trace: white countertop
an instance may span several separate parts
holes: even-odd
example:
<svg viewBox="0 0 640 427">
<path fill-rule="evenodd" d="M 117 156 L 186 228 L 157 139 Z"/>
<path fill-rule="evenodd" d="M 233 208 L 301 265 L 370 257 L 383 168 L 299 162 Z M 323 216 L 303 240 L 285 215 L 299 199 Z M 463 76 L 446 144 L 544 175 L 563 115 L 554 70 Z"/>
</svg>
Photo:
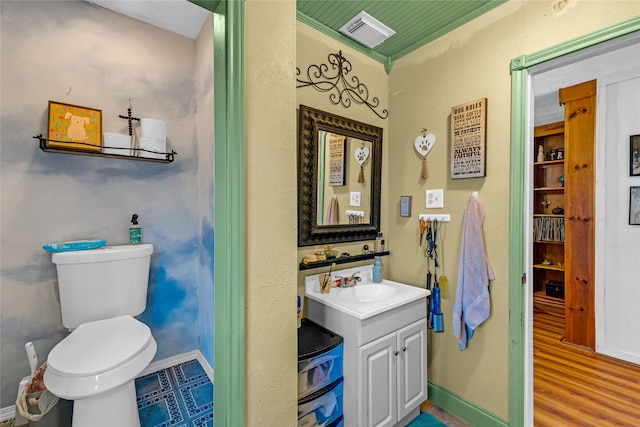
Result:
<svg viewBox="0 0 640 427">
<path fill-rule="evenodd" d="M 372 266 L 370 265 L 331 272 L 332 279 L 336 277 L 348 277 L 357 272 L 362 281 L 353 287 L 343 288 L 333 287 L 328 295 L 320 293 L 319 274 L 308 276 L 304 278 L 305 297 L 326 305 L 362 320 L 420 299 L 425 298 L 431 294 L 429 290 L 389 280 L 383 279 L 383 283 L 372 283 Z"/>
</svg>

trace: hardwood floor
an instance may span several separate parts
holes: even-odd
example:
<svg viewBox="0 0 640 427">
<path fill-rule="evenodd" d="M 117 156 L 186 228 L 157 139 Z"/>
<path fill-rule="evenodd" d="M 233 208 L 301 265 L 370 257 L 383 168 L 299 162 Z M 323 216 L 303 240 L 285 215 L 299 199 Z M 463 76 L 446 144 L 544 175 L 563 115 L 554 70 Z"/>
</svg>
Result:
<svg viewBox="0 0 640 427">
<path fill-rule="evenodd" d="M 534 305 L 534 423 L 536 427 L 585 426 L 640 426 L 640 366 L 597 354 L 589 350 L 563 343 L 564 331 L 564 315 L 556 301 L 551 300 L 541 301 L 536 297 Z"/>
</svg>

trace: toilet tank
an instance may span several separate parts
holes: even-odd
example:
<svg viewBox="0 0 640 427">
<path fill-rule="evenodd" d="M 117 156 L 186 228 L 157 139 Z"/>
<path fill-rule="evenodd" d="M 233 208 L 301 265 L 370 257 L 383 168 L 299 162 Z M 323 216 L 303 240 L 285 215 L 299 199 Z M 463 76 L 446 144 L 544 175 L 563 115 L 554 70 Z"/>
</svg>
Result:
<svg viewBox="0 0 640 427">
<path fill-rule="evenodd" d="M 89 321 L 99 320 L 127 314 L 134 316 L 141 314 L 146 308 L 147 291 L 149 277 L 150 257 L 153 252 L 153 247 L 150 243 L 136 245 L 108 246 L 97 249 L 54 253 L 51 260 L 56 264 L 62 317 L 62 322 L 65 327 L 71 329 Z"/>
</svg>

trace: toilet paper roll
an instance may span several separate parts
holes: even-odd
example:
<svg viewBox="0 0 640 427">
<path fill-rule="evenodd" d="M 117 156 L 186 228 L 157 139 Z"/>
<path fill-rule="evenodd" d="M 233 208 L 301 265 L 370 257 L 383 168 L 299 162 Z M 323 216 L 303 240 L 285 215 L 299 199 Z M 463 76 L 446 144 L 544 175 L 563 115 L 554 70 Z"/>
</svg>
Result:
<svg viewBox="0 0 640 427">
<path fill-rule="evenodd" d="M 160 120 L 147 118 L 143 118 L 140 120 L 141 130 L 141 136 L 155 138 L 166 141 L 166 122 Z"/>
<path fill-rule="evenodd" d="M 140 141 L 140 156 L 143 157 L 161 159 L 166 159 L 166 140 L 162 139 L 155 138 L 149 137 L 141 137 L 139 143 Z"/>
<path fill-rule="evenodd" d="M 108 154 L 112 154 L 126 156 L 131 156 L 132 154 L 130 149 L 131 139 L 129 135 L 114 133 L 103 133 L 103 153 Z"/>
</svg>

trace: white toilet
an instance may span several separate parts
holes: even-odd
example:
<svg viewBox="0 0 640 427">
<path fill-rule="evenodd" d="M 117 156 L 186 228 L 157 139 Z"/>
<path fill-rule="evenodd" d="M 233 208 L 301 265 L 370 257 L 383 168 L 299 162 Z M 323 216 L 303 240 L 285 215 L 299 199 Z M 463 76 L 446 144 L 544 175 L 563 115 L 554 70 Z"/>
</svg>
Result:
<svg viewBox="0 0 640 427">
<path fill-rule="evenodd" d="M 73 418 L 73 427 L 140 427 L 134 380 L 148 365 L 155 355 L 157 346 L 148 326 L 133 318 L 145 310 L 149 275 L 150 259 L 154 247 L 148 243 L 138 245 L 108 246 L 92 250 L 53 253 L 52 261 L 56 264 L 63 326 L 74 331 L 50 351 L 44 379 L 47 389 L 58 397 L 74 401 Z"/>
</svg>

